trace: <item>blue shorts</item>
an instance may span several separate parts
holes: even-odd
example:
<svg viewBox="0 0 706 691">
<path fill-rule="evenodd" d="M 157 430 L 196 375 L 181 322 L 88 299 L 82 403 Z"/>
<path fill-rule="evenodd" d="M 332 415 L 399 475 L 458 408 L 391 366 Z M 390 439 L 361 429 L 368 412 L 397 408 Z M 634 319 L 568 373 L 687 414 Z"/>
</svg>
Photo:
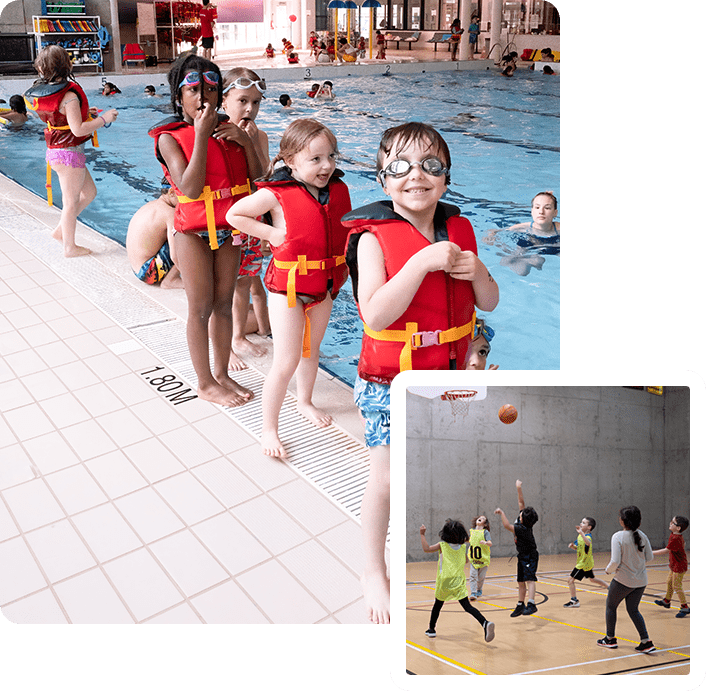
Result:
<svg viewBox="0 0 706 691">
<path fill-rule="evenodd" d="M 242 245 L 242 239 L 239 234 L 233 235 L 232 229 L 224 229 L 222 230 L 216 230 L 217 243 L 219 248 L 229 239 L 231 239 L 233 245 Z M 208 231 L 200 231 L 196 233 L 208 243 L 210 243 Z"/>
<path fill-rule="evenodd" d="M 145 262 L 135 274 L 139 280 L 151 285 L 156 285 L 160 283 L 164 277 L 174 265 L 173 261 L 171 260 L 168 242 L 165 242 L 155 256 Z"/>
<path fill-rule="evenodd" d="M 366 381 L 357 376 L 354 388 L 354 401 L 363 416 L 365 424 L 365 442 L 368 447 L 379 446 L 386 446 L 390 444 L 390 386 Z"/>
</svg>

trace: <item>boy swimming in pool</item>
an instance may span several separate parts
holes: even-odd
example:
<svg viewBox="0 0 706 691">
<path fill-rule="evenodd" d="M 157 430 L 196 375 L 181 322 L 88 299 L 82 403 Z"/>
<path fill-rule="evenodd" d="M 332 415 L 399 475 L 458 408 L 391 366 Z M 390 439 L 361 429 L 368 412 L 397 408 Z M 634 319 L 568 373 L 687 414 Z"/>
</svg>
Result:
<svg viewBox="0 0 706 691">
<path fill-rule="evenodd" d="M 341 221 L 351 229 L 346 252 L 355 298 L 365 326 L 354 396 L 365 422 L 365 436 L 371 459 L 371 469 L 362 507 L 363 546 L 365 563 L 362 581 L 368 616 L 373 623 L 389 623 L 389 582 L 385 560 L 385 545 L 389 519 L 390 385 L 395 375 L 406 369 L 464 369 L 469 361 L 475 325 L 475 307 L 492 312 L 499 300 L 499 288 L 478 256 L 472 225 L 461 216 L 458 208 L 439 201 L 449 185 L 450 153 L 446 142 L 433 127 L 413 121 L 384 131 L 377 156 L 378 178 L 391 201 L 377 202 L 347 213 Z"/>
</svg>

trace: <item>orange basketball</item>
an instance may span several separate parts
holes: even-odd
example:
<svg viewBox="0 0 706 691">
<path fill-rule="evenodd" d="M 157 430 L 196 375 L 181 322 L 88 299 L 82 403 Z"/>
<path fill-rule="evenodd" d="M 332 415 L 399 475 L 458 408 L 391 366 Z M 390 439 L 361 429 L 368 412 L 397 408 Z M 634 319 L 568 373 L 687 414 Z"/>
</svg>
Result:
<svg viewBox="0 0 706 691">
<path fill-rule="evenodd" d="M 513 405 L 509 404 L 504 404 L 499 410 L 498 414 L 500 421 L 506 424 L 511 424 L 517 419 L 518 415 L 518 411 Z"/>
</svg>

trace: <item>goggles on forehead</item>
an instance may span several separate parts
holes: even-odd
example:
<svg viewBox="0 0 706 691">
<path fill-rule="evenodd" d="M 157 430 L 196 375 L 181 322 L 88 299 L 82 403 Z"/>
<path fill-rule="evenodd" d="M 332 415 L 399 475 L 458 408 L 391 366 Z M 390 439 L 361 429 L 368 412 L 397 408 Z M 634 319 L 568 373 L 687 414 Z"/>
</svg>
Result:
<svg viewBox="0 0 706 691">
<path fill-rule="evenodd" d="M 179 89 L 183 86 L 193 86 L 200 83 L 202 76 L 204 82 L 213 86 L 217 86 L 220 81 L 220 75 L 213 71 L 207 71 L 202 73 L 195 71 L 186 74 L 178 87 Z"/>
<path fill-rule="evenodd" d="M 434 156 L 430 156 L 420 162 L 411 162 L 404 159 L 397 159 L 391 162 L 379 173 L 380 179 L 384 182 L 385 177 L 389 175 L 394 178 L 400 178 L 409 174 L 414 165 L 419 165 L 424 172 L 435 177 L 439 177 L 448 173 L 448 169 L 440 159 Z"/>
<path fill-rule="evenodd" d="M 252 80 L 246 77 L 237 77 L 224 91 L 224 95 L 233 88 L 245 90 L 255 86 L 258 91 L 263 95 L 267 87 L 266 86 L 265 80 L 261 79 L 257 80 Z"/>
<path fill-rule="evenodd" d="M 476 324 L 473 339 L 477 338 L 482 335 L 486 340 L 490 344 L 495 334 L 494 330 L 490 326 L 483 324 L 483 326 Z"/>
</svg>

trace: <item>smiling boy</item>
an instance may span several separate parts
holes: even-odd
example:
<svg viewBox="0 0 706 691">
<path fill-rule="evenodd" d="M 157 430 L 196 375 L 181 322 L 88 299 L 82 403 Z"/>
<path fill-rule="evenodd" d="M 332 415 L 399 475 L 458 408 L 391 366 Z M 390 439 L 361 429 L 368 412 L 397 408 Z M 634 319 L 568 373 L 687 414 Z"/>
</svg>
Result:
<svg viewBox="0 0 706 691">
<path fill-rule="evenodd" d="M 355 401 L 365 421 L 365 439 L 370 451 L 371 470 L 362 505 L 363 546 L 365 562 L 362 580 L 368 616 L 373 623 L 389 623 L 389 583 L 385 561 L 385 544 L 389 519 L 390 383 L 396 374 L 407 369 L 464 369 L 470 356 L 475 322 L 475 307 L 491 312 L 499 302 L 499 288 L 478 256 L 473 228 L 458 208 L 440 201 L 450 182 L 451 157 L 446 142 L 435 129 L 422 123 L 412 122 L 384 131 L 377 156 L 378 178 L 390 199 L 350 211 L 341 221 L 351 229 L 346 254 L 355 298 L 365 327 L 354 393 Z"/>
</svg>

